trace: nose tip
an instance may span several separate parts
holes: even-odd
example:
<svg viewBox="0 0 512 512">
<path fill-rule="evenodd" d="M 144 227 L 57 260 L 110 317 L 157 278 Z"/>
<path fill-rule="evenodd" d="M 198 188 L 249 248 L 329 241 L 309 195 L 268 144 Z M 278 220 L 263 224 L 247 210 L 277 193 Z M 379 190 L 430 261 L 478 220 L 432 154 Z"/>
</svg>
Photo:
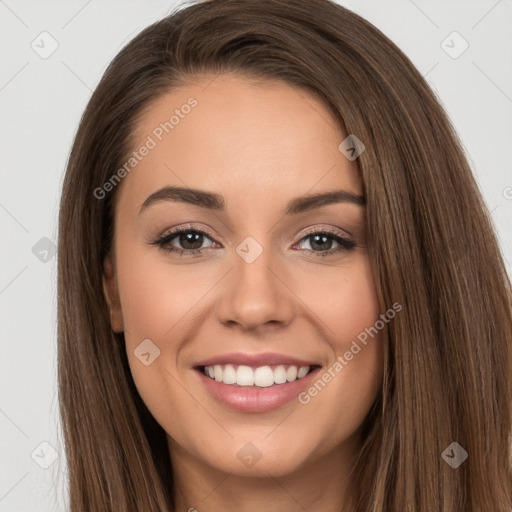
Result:
<svg viewBox="0 0 512 512">
<path fill-rule="evenodd" d="M 227 278 L 227 288 L 218 309 L 218 319 L 224 323 L 236 323 L 241 325 L 246 329 L 255 329 L 260 325 L 288 324 L 293 316 L 293 307 L 290 290 L 283 282 L 272 267 L 268 257 L 261 254 L 249 264 L 244 257 L 239 257 L 235 263 L 235 267 Z M 248 241 L 248 252 L 254 251 L 254 246 Z"/>
</svg>

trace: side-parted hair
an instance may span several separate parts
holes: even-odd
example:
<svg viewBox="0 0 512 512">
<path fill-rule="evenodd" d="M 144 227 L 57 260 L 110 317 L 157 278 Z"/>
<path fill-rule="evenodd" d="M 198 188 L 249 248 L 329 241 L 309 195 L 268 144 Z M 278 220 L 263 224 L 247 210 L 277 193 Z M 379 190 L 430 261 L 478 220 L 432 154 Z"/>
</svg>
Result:
<svg viewBox="0 0 512 512">
<path fill-rule="evenodd" d="M 364 444 L 352 475 L 359 512 L 512 512 L 512 312 L 511 287 L 491 219 L 456 133 L 435 95 L 404 53 L 368 21 L 330 0 L 209 0 L 178 7 L 168 16 L 143 30 L 112 60 L 86 107 L 74 140 L 64 180 L 60 207 L 58 253 L 58 371 L 59 399 L 69 476 L 69 493 L 71 512 L 173 511 L 174 495 L 171 464 L 165 433 L 147 409 L 135 387 L 128 364 L 123 333 L 113 333 L 103 286 L 103 259 L 111 251 L 116 189 L 99 200 L 93 191 L 103 186 L 133 151 L 134 136 L 141 114 L 158 98 L 175 87 L 193 83 L 199 77 L 231 73 L 261 82 L 282 81 L 320 98 L 346 135 L 355 134 L 366 146 L 357 161 L 367 205 L 368 246 L 381 312 L 397 301 L 404 307 L 385 330 L 384 385 L 364 423 Z M 454 441 L 467 451 L 468 459 L 455 470 L 440 455 Z"/>
</svg>

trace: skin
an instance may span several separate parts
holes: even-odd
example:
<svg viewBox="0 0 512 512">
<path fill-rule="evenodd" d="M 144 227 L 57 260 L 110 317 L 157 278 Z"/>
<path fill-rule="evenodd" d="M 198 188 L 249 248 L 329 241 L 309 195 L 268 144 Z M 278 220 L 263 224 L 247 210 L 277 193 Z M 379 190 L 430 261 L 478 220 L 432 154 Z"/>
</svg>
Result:
<svg viewBox="0 0 512 512">
<path fill-rule="evenodd" d="M 352 495 L 348 474 L 361 447 L 360 427 L 381 387 L 383 352 L 381 331 L 306 405 L 294 399 L 276 410 L 252 414 L 229 409 L 210 396 L 193 367 L 196 361 L 231 352 L 275 352 L 321 363 L 324 373 L 381 314 L 366 245 L 365 207 L 345 202 L 330 204 L 300 214 L 284 216 L 285 203 L 302 195 L 343 189 L 362 196 L 363 190 L 355 162 L 349 161 L 337 148 L 345 136 L 321 101 L 310 94 L 280 82 L 254 83 L 235 75 L 222 75 L 213 80 L 211 76 L 167 93 L 150 106 L 138 122 L 136 149 L 142 146 L 151 132 L 192 96 L 199 103 L 123 180 L 116 191 L 114 249 L 105 261 L 105 289 L 111 309 L 112 330 L 125 333 L 127 353 L 134 381 L 149 410 L 167 433 L 176 490 L 176 510 L 240 511 L 355 510 L 349 504 Z M 139 212 L 140 206 L 150 194 L 167 185 L 183 186 L 223 194 L 226 212 L 213 211 L 183 202 L 160 201 Z M 150 243 L 173 228 L 190 224 L 213 234 L 203 239 L 204 254 L 190 257 L 169 253 Z M 341 246 L 330 237 L 322 250 L 304 232 L 309 228 L 329 228 L 357 243 L 355 249 L 321 257 L 318 253 Z M 264 250 L 252 264 L 240 257 L 235 248 L 248 236 L 252 236 Z M 133 352 L 144 339 L 150 339 L 160 350 L 160 356 L 146 367 Z M 236 453 L 250 441 L 262 456 L 251 468 L 241 463 Z M 180 245 L 179 236 L 170 244 L 177 248 L 192 247 Z"/>
</svg>

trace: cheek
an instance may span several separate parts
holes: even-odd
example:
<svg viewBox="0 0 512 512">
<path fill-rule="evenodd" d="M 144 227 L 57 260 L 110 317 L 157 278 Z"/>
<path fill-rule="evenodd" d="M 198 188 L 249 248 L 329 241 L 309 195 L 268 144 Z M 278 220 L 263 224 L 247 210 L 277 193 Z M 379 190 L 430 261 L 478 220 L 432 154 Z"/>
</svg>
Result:
<svg viewBox="0 0 512 512">
<path fill-rule="evenodd" d="M 299 397 L 299 401 L 312 417 L 320 417 L 325 420 L 310 427 L 319 429 L 318 436 L 321 437 L 320 429 L 330 428 L 334 436 L 329 440 L 325 440 L 325 449 L 329 449 L 338 441 L 351 435 L 362 423 L 376 397 L 381 385 L 383 370 L 383 329 L 375 329 L 376 323 L 384 312 L 380 310 L 374 280 L 369 261 L 365 259 L 352 266 L 345 272 L 338 269 L 333 273 L 322 293 L 321 287 L 316 287 L 309 294 L 308 303 L 314 304 L 315 312 L 328 328 L 328 336 L 331 352 L 331 356 L 326 368 L 322 368 L 317 378 L 307 390 Z"/>
<path fill-rule="evenodd" d="M 211 269 L 205 268 L 192 270 L 192 266 L 174 266 L 166 263 L 165 258 L 155 258 L 155 251 L 140 250 L 135 247 L 123 253 L 120 243 L 117 263 L 119 287 L 123 316 L 126 350 L 132 376 L 140 396 L 158 421 L 172 431 L 178 430 L 182 427 L 174 415 L 168 416 L 169 408 L 180 404 L 193 405 L 188 403 L 187 397 L 179 383 L 182 379 L 184 370 L 179 365 L 181 350 L 188 340 L 187 335 L 194 331 L 194 315 L 201 300 L 218 279 Z M 151 361 L 149 365 L 144 365 L 144 359 Z M 149 357 L 138 357 L 149 352 Z M 143 352 L 141 346 L 147 347 Z"/>
<path fill-rule="evenodd" d="M 326 272 L 320 273 L 313 279 L 309 278 L 301 283 L 297 283 L 298 294 L 311 309 L 325 329 L 326 337 L 330 342 L 331 347 L 337 350 L 345 350 L 345 346 L 366 328 L 373 325 L 381 313 L 373 276 L 369 260 L 363 257 L 356 259 L 345 267 L 333 268 Z"/>
<path fill-rule="evenodd" d="M 182 321 L 200 301 L 202 297 L 215 281 L 215 276 L 211 276 L 207 269 L 194 269 L 167 264 L 163 258 L 155 258 L 154 251 L 146 251 L 133 252 L 129 257 L 119 258 L 118 269 L 119 284 L 125 331 L 133 341 L 140 340 L 147 338 L 161 339 L 172 336 L 172 332 L 178 330 Z"/>
<path fill-rule="evenodd" d="M 340 296 L 337 304 L 333 304 L 331 314 L 335 326 L 335 330 L 343 336 L 339 338 L 342 344 L 355 338 L 365 329 L 373 325 L 378 318 L 380 313 L 378 300 L 373 277 L 368 260 L 363 260 L 346 279 L 345 283 L 340 284 Z"/>
</svg>

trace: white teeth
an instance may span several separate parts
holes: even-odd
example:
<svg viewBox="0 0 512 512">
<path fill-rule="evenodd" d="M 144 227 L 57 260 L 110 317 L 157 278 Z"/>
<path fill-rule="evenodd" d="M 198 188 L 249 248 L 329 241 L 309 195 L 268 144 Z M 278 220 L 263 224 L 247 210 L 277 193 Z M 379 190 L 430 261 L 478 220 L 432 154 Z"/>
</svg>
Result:
<svg viewBox="0 0 512 512">
<path fill-rule="evenodd" d="M 217 382 L 222 382 L 223 380 L 223 372 L 221 367 L 217 365 L 215 366 L 214 367 L 214 377 Z"/>
<path fill-rule="evenodd" d="M 286 383 L 287 379 L 286 378 L 286 371 L 284 365 L 280 365 L 275 368 L 274 373 L 274 380 L 275 384 L 281 384 Z"/>
<path fill-rule="evenodd" d="M 204 373 L 211 378 L 229 385 L 235 384 L 243 386 L 269 387 L 275 384 L 283 384 L 287 382 L 291 382 L 304 377 L 309 373 L 310 366 L 297 367 L 292 365 L 287 368 L 283 365 L 279 365 L 274 367 L 268 366 L 263 366 L 254 368 L 244 365 L 237 366 L 232 364 L 220 365 L 205 366 Z"/>
<path fill-rule="evenodd" d="M 309 370 L 309 368 L 307 367 L 302 367 L 298 370 L 297 377 L 298 379 L 302 378 L 306 376 Z"/>
<path fill-rule="evenodd" d="M 256 386 L 261 387 L 268 387 L 274 385 L 274 373 L 268 365 L 263 367 L 258 367 L 254 373 L 254 382 Z"/>
<path fill-rule="evenodd" d="M 252 368 L 248 367 L 249 366 L 240 365 L 237 370 L 236 377 L 236 381 L 238 385 L 243 386 L 254 386 L 254 374 Z M 214 366 L 217 367 L 222 368 L 219 364 Z"/>
<path fill-rule="evenodd" d="M 233 365 L 229 364 L 225 366 L 223 373 L 223 379 L 222 379 L 225 384 L 236 384 L 237 380 L 237 373 L 234 368 Z"/>
<path fill-rule="evenodd" d="M 286 372 L 286 378 L 288 382 L 290 382 L 296 380 L 298 372 L 297 367 L 295 366 L 290 366 Z"/>
</svg>

